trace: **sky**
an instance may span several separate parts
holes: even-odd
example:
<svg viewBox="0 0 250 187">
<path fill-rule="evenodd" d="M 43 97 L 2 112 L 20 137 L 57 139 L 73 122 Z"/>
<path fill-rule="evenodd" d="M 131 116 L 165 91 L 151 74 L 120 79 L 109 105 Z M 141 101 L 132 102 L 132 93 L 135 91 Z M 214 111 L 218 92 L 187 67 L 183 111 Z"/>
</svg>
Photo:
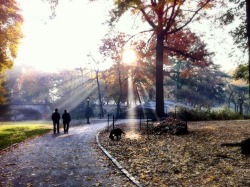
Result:
<svg viewBox="0 0 250 187">
<path fill-rule="evenodd" d="M 41 70 L 50 71 L 71 68 L 76 68 L 84 66 L 89 60 L 86 56 L 89 52 L 93 53 L 97 50 L 100 43 L 100 39 L 104 36 L 106 28 L 102 23 L 105 21 L 106 17 L 108 4 L 94 3 L 88 3 L 88 1 L 74 0 L 70 1 L 66 0 L 61 1 L 56 11 L 57 16 L 53 19 L 49 19 L 51 12 L 48 4 L 42 2 L 42 0 L 19 0 L 19 2 L 24 20 L 23 30 L 24 36 L 21 43 L 16 61 L 17 64 L 26 64 L 33 65 Z"/>
<path fill-rule="evenodd" d="M 88 53 L 97 54 L 101 39 L 107 32 L 107 26 L 102 24 L 107 19 L 108 11 L 111 5 L 106 1 L 98 1 L 94 3 L 90 3 L 86 0 L 61 0 L 59 5 L 56 10 L 56 17 L 52 20 L 48 17 L 52 14 L 48 4 L 42 2 L 42 0 L 18 0 L 24 19 L 23 31 L 24 35 L 19 48 L 18 56 L 14 64 L 25 64 L 32 65 L 38 69 L 44 71 L 55 71 L 68 68 L 73 69 L 85 66 L 91 61 L 87 56 Z M 232 43 L 232 39 L 227 35 L 228 30 L 224 29 L 220 29 L 215 32 L 213 30 L 213 38 L 210 37 L 208 47 L 215 52 L 214 62 L 221 65 L 223 71 L 228 71 L 236 66 L 235 60 L 229 59 L 228 56 L 228 52 L 233 44 Z M 204 24 L 202 25 L 196 25 L 195 27 L 197 31 L 211 36 L 211 32 L 208 24 Z M 124 18 L 119 25 L 122 32 L 130 29 L 128 21 Z"/>
</svg>

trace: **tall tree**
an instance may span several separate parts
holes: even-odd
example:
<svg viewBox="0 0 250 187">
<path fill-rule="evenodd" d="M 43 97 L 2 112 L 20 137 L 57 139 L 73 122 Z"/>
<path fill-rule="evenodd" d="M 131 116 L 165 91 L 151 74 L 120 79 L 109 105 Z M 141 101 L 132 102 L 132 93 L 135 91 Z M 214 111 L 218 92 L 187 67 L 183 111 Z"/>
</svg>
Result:
<svg viewBox="0 0 250 187">
<path fill-rule="evenodd" d="M 248 75 L 249 91 L 249 98 L 250 96 L 250 75 L 249 77 L 250 73 L 250 2 L 247 0 L 246 1 L 246 16 L 247 30 L 248 46 Z"/>
<path fill-rule="evenodd" d="M 100 74 L 98 73 L 100 73 L 99 66 L 100 62 L 95 59 L 92 55 L 91 53 L 87 55 L 92 59 L 92 60 L 94 63 L 96 68 L 94 69 L 96 82 L 97 86 L 98 93 L 99 107 L 99 117 L 102 118 L 104 117 L 103 102 L 103 98 L 101 92 L 100 78 Z"/>
<path fill-rule="evenodd" d="M 138 13 L 142 16 L 142 20 L 147 22 L 151 28 L 150 30 L 156 37 L 156 44 L 155 51 L 156 49 L 155 70 L 156 100 L 156 112 L 159 118 L 164 116 L 164 102 L 163 79 L 164 75 L 163 71 L 164 57 L 164 48 L 169 46 L 164 45 L 170 36 L 180 31 L 188 25 L 201 11 L 203 9 L 210 6 L 212 1 L 208 0 L 189 1 L 185 0 L 157 0 L 146 1 L 138 0 L 121 0 L 119 1 L 115 1 L 116 7 L 113 9 L 111 21 L 115 21 L 119 19 L 126 11 L 130 10 L 134 13 Z"/>
<path fill-rule="evenodd" d="M 124 85 L 124 83 L 127 79 L 127 73 L 128 72 L 124 71 L 124 67 L 122 63 L 122 52 L 126 42 L 126 36 L 124 33 L 120 33 L 116 36 L 113 36 L 107 35 L 105 39 L 103 39 L 103 44 L 99 49 L 100 53 L 104 56 L 110 57 L 111 59 L 114 63 L 114 79 L 113 79 L 117 85 L 117 86 L 119 89 L 116 99 L 115 99 L 117 106 L 116 116 L 119 116 L 121 112 L 120 110 L 120 106 L 122 99 L 122 98 L 124 95 L 123 89 Z"/>
</svg>

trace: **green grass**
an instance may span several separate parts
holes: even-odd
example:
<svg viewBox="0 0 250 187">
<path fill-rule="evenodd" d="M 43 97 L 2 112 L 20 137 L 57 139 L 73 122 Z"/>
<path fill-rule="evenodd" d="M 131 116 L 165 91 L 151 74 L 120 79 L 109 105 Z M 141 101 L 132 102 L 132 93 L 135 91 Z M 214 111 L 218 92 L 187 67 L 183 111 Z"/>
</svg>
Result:
<svg viewBox="0 0 250 187">
<path fill-rule="evenodd" d="M 40 122 L 34 121 L 30 121 L 32 122 L 27 121 L 29 122 L 0 122 L 0 150 L 4 149 L 16 143 L 18 143 L 26 140 L 30 138 L 36 137 L 36 136 L 44 134 L 48 132 L 52 129 L 52 125 L 48 122 L 38 121 Z"/>
</svg>

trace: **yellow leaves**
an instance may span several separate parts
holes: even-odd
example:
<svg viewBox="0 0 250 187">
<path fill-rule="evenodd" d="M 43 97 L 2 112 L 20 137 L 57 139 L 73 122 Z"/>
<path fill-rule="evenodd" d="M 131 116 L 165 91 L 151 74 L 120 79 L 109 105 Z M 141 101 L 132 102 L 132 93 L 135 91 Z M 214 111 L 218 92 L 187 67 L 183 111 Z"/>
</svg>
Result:
<svg viewBox="0 0 250 187">
<path fill-rule="evenodd" d="M 215 176 L 211 175 L 213 176 L 208 176 L 208 178 L 204 179 L 204 184 L 206 184 L 214 180 L 215 178 Z"/>
<path fill-rule="evenodd" d="M 0 50 L 1 48 L 0 61 L 1 66 L 0 69 L 0 73 L 4 70 L 10 68 L 13 64 L 13 59 L 16 58 L 17 52 L 17 48 L 19 44 L 20 39 L 23 37 L 21 30 L 22 18 L 20 14 L 19 13 L 19 9 L 17 5 L 16 6 L 16 1 L 3 1 L 0 5 L 0 13 L 1 11 L 0 18 Z"/>
<path fill-rule="evenodd" d="M 146 176 L 143 174 L 141 174 L 140 178 L 142 179 L 146 179 Z"/>
<path fill-rule="evenodd" d="M 99 182 L 95 183 L 95 186 L 102 186 L 102 182 L 101 181 L 97 181 Z"/>
<path fill-rule="evenodd" d="M 26 186 L 27 187 L 32 187 L 33 185 L 31 183 L 27 183 Z"/>
<path fill-rule="evenodd" d="M 93 180 L 93 176 L 88 176 L 87 175 L 86 180 L 92 181 L 90 180 Z"/>
</svg>

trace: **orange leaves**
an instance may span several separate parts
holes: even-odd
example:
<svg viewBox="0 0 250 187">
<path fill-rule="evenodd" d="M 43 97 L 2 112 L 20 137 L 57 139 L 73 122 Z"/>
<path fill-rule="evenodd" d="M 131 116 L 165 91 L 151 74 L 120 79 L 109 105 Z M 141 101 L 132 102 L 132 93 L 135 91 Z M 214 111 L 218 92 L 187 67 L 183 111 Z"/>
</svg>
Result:
<svg viewBox="0 0 250 187">
<path fill-rule="evenodd" d="M 181 72 L 181 76 L 182 78 L 186 78 L 190 77 L 191 73 L 191 69 L 185 69 L 185 70 Z"/>
<path fill-rule="evenodd" d="M 176 33 L 169 35 L 165 44 L 166 53 L 173 57 L 175 57 L 179 59 L 180 60 L 189 60 L 192 65 L 196 66 L 205 67 L 209 65 L 209 52 L 207 51 L 205 43 L 202 41 L 200 39 L 195 33 L 193 33 L 189 30 L 183 30 Z"/>
<path fill-rule="evenodd" d="M 198 5 L 200 7 L 204 7 L 204 9 L 210 9 L 214 7 L 215 6 L 215 2 L 210 0 L 201 0 Z"/>
</svg>

